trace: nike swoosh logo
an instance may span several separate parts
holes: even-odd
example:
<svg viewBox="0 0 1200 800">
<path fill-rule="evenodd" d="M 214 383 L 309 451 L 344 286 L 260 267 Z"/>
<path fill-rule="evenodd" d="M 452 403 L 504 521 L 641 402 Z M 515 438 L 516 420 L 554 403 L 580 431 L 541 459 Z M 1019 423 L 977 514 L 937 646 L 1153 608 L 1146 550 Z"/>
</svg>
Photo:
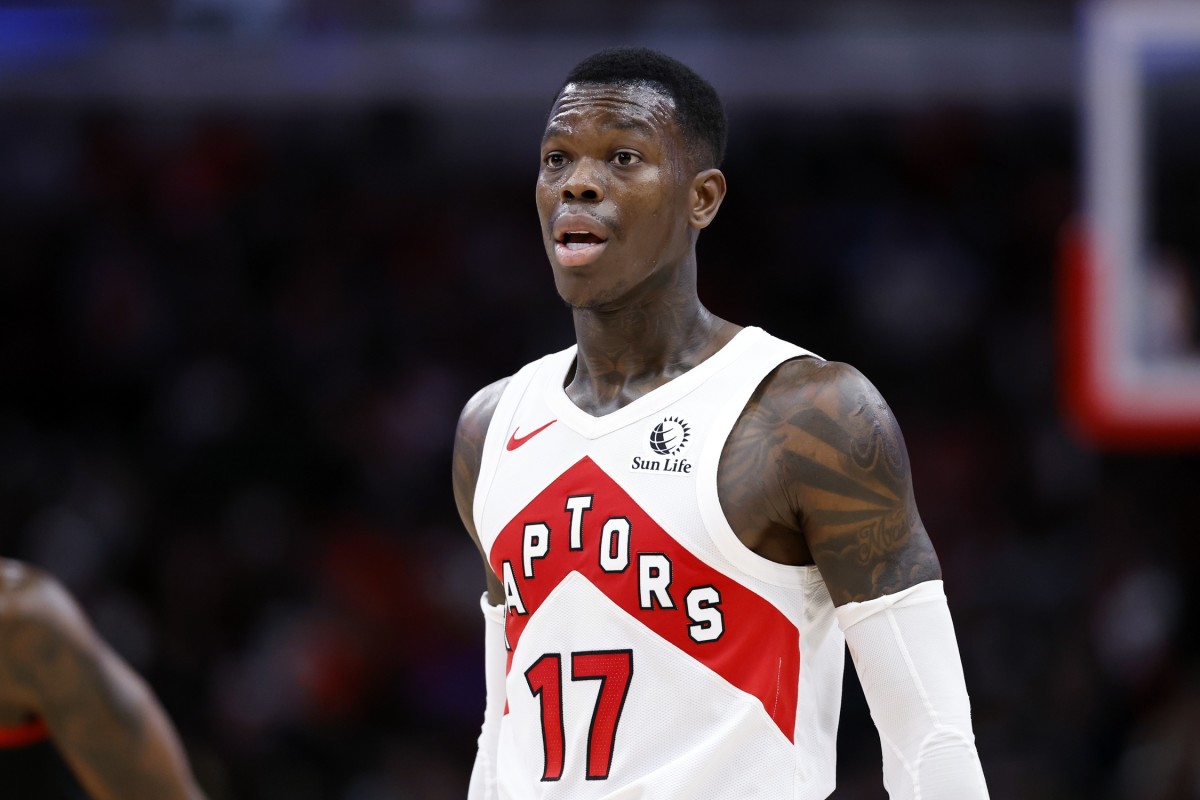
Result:
<svg viewBox="0 0 1200 800">
<path fill-rule="evenodd" d="M 518 437 L 515 429 L 506 445 L 507 450 L 512 451 L 521 446 L 539 433 L 544 430 L 558 420 L 553 419 L 524 436 Z"/>
</svg>

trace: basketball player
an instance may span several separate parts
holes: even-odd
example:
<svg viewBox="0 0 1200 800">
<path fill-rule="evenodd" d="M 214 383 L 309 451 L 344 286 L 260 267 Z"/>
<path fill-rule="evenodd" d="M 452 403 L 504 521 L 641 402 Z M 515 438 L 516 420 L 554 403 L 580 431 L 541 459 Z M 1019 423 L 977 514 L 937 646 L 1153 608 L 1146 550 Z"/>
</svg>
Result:
<svg viewBox="0 0 1200 800">
<path fill-rule="evenodd" d="M 90 797 L 99 800 L 203 800 L 170 722 L 146 684 L 97 635 L 67 591 L 48 574 L 19 562 L 0 558 L 0 796 L 32 800 L 61 800 Z"/>
<path fill-rule="evenodd" d="M 542 144 L 535 198 L 557 290 L 572 310 L 577 342 L 478 392 L 461 413 L 455 448 L 454 485 L 459 511 L 487 564 L 487 703 L 470 798 L 825 799 L 833 790 L 844 649 L 847 642 L 882 741 L 884 782 L 892 799 L 977 800 L 988 795 L 974 742 L 967 694 L 937 558 L 917 512 L 901 430 L 877 390 L 855 369 L 708 313 L 697 297 L 696 235 L 713 221 L 725 195 L 725 116 L 715 90 L 686 67 L 652 50 L 622 49 L 588 57 L 568 75 L 551 109 Z"/>
</svg>

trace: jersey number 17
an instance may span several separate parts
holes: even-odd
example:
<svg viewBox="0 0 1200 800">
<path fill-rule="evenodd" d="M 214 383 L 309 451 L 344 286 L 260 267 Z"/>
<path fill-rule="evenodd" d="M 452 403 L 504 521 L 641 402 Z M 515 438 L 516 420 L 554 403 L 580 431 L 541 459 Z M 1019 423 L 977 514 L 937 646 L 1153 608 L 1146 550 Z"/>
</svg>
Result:
<svg viewBox="0 0 1200 800">
<path fill-rule="evenodd" d="M 599 681 L 600 686 L 589 726 L 586 780 L 603 780 L 609 777 L 618 725 L 633 673 L 633 650 L 620 650 L 575 652 L 570 654 L 572 682 Z M 525 671 L 526 681 L 533 695 L 539 699 L 545 761 L 541 781 L 556 781 L 562 777 L 565 758 L 565 734 L 563 714 L 563 656 L 558 653 L 545 653 Z"/>
</svg>

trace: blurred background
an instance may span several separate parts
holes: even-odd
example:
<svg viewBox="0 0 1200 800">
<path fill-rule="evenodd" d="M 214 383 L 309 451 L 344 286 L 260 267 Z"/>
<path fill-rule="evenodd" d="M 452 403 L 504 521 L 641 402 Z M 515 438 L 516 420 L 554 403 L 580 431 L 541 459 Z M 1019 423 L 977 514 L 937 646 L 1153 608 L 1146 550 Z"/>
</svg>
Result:
<svg viewBox="0 0 1200 800">
<path fill-rule="evenodd" d="M 1063 408 L 1056 272 L 1062 234 L 1084 207 L 1082 59 L 1087 8 L 1066 0 L 834 2 L 627 0 L 130 0 L 0 5 L 0 553 L 50 568 L 75 592 L 104 636 L 152 683 L 179 728 L 212 800 L 464 798 L 483 706 L 481 564 L 455 514 L 448 462 L 457 412 L 476 389 L 573 340 L 569 313 L 555 295 L 532 202 L 542 124 L 561 77 L 578 59 L 607 44 L 649 44 L 683 59 L 718 87 L 730 113 L 729 194 L 716 223 L 700 237 L 701 296 L 713 311 L 860 367 L 887 396 L 907 436 L 920 509 L 942 560 L 972 698 L 978 745 L 995 800 L 1189 800 L 1200 797 L 1199 459 L 1189 448 L 1107 448 L 1082 434 Z M 1163 230 L 1183 266 L 1161 290 L 1191 340 L 1198 215 L 1195 114 L 1170 118 L 1154 198 L 1172 211 Z M 882 800 L 879 744 L 854 677 L 849 677 L 840 736 L 838 800 Z M 1164 102 L 1199 109 L 1196 81 L 1172 84 Z"/>
</svg>

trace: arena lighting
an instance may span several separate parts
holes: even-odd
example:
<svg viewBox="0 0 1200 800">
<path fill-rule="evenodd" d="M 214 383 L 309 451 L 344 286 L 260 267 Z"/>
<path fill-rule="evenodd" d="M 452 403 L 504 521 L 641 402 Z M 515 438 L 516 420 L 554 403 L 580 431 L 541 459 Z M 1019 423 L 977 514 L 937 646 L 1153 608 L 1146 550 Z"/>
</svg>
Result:
<svg viewBox="0 0 1200 800">
<path fill-rule="evenodd" d="M 1083 57 L 1084 217 L 1063 236 L 1059 274 L 1062 397 L 1068 417 L 1083 436 L 1099 446 L 1119 448 L 1195 448 L 1200 446 L 1200 349 L 1196 348 L 1200 319 L 1196 280 L 1200 275 L 1200 251 L 1155 240 L 1164 208 L 1152 195 L 1151 174 L 1162 134 L 1188 135 L 1186 131 L 1155 124 L 1149 96 L 1167 81 L 1173 87 L 1167 98 L 1181 108 L 1192 142 L 1200 141 L 1200 118 L 1191 109 L 1200 110 L 1200 3 L 1103 2 L 1090 8 L 1085 19 Z"/>
</svg>

